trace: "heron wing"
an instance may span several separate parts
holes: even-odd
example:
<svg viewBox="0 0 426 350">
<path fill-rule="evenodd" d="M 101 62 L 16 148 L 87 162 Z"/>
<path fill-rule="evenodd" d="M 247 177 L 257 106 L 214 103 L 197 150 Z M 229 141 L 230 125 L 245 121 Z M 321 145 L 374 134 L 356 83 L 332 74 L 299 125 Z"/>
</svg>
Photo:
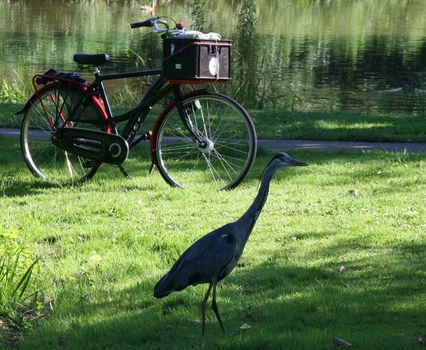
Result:
<svg viewBox="0 0 426 350">
<path fill-rule="evenodd" d="M 219 280 L 226 276 L 233 269 L 239 256 L 239 244 L 232 231 L 232 224 L 228 224 L 204 236 L 192 244 L 181 256 L 175 263 L 171 269 L 158 283 L 156 287 L 156 293 L 159 295 L 166 295 L 173 291 L 181 290 L 190 285 L 195 285 L 201 283 L 209 283 L 214 279 Z"/>
</svg>

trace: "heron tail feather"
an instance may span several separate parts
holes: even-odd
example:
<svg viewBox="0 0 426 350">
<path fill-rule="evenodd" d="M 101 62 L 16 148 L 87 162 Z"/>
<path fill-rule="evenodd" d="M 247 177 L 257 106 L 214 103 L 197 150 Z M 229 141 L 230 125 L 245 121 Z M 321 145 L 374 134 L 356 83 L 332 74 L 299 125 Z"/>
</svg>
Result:
<svg viewBox="0 0 426 350">
<path fill-rule="evenodd" d="M 154 297 L 158 298 L 162 298 L 168 295 L 174 290 L 173 288 L 173 284 L 167 273 L 166 275 L 161 278 L 156 285 L 154 289 Z"/>
</svg>

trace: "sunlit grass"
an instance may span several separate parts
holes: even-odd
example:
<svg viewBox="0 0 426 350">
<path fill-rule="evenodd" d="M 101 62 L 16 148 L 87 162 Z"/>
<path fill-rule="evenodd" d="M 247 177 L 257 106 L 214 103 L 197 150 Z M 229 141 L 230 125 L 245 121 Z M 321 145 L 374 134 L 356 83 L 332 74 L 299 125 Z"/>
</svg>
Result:
<svg viewBox="0 0 426 350">
<path fill-rule="evenodd" d="M 257 132 L 260 138 L 283 139 L 322 140 L 355 141 L 390 142 L 426 142 L 426 119 L 424 115 L 419 115 L 399 113 L 370 113 L 348 112 L 291 112 L 278 109 L 270 110 L 252 111 L 251 115 L 255 122 Z"/>
<path fill-rule="evenodd" d="M 266 109 L 260 111 L 254 109 L 249 111 L 254 122 L 259 139 L 287 139 L 322 140 L 361 141 L 384 142 L 426 142 L 426 119 L 424 115 L 385 113 L 378 114 L 374 113 L 369 114 L 354 112 L 293 112 L 277 109 Z M 22 115 L 14 115 L 23 105 L 5 104 L 0 104 L 0 127 L 20 127 Z M 157 108 L 149 115 L 142 129 L 147 130 L 152 128 L 161 109 Z M 126 109 L 118 106 L 113 110 L 117 113 L 123 113 Z"/>
<path fill-rule="evenodd" d="M 154 285 L 189 244 L 211 230 L 236 219 L 245 211 L 255 196 L 259 175 L 272 154 L 261 151 L 249 178 L 234 191 L 218 192 L 209 190 L 189 191 L 170 188 L 157 173 L 148 178 L 148 157 L 133 157 L 125 164 L 132 175 L 132 180 L 125 180 L 116 169 L 107 166 L 91 181 L 81 186 L 52 183 L 34 179 L 21 161 L 17 141 L 0 138 L 0 145 L 4 151 L 0 155 L 0 214 L 2 229 L 17 232 L 33 258 L 41 257 L 27 292 L 40 291 L 40 302 L 51 299 L 53 308 L 49 315 L 26 331 L 20 349 L 58 349 L 219 348 L 230 349 L 265 348 L 308 349 L 331 348 L 333 336 L 344 338 L 361 349 L 416 349 L 418 336 L 426 331 L 425 315 L 426 227 L 426 155 L 374 152 L 362 153 L 292 152 L 292 156 L 309 162 L 309 167 L 284 170 L 277 174 L 271 185 L 270 195 L 237 268 L 218 288 L 218 302 L 227 332 L 223 336 L 212 313 L 208 312 L 206 336 L 201 338 L 199 305 L 206 286 L 189 288 L 159 301 L 152 296 Z M 251 329 L 239 329 L 245 322 Z M 334 271 L 344 265 L 344 272 Z"/>
</svg>

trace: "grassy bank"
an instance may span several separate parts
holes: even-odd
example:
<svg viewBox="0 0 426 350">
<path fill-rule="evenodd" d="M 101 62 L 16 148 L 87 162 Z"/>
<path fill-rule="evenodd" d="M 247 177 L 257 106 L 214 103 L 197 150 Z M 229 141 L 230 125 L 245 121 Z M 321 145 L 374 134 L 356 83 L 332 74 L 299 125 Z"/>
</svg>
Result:
<svg viewBox="0 0 426 350">
<path fill-rule="evenodd" d="M 25 331 L 20 349 L 184 349 L 193 348 L 216 349 L 330 349 L 334 335 L 347 340 L 359 349 L 418 349 L 417 337 L 426 331 L 425 312 L 426 230 L 426 155 L 375 152 L 359 153 L 293 152 L 292 155 L 309 163 L 309 167 L 281 171 L 272 182 L 269 198 L 237 268 L 218 288 L 218 300 L 227 333 L 222 335 L 213 314 L 209 309 L 205 337 L 201 338 L 199 305 L 206 286 L 193 287 L 160 300 L 152 298 L 153 286 L 185 248 L 197 238 L 213 229 L 238 218 L 253 200 L 260 173 L 272 154 L 262 151 L 248 179 L 236 191 L 218 193 L 211 191 L 188 192 L 168 187 L 157 173 L 147 177 L 148 161 L 131 158 L 126 165 L 134 178 L 126 180 L 107 167 L 90 182 L 82 186 L 48 183 L 33 179 L 20 159 L 18 141 L 0 138 L 0 220 L 3 232 L 16 232 L 31 261 L 40 258 L 25 296 L 38 292 L 37 304 L 23 304 L 28 309 L 39 310 L 40 320 L 27 329 L 9 327 L 3 334 L 4 338 Z M 252 328 L 240 329 L 245 322 Z M 23 308 L 20 315 L 27 317 Z"/>
<path fill-rule="evenodd" d="M 426 142 L 426 115 L 399 114 L 386 113 L 380 114 L 363 114 L 355 112 L 290 112 L 282 110 L 252 110 L 250 113 L 255 123 L 259 138 L 270 139 L 330 140 L 393 142 Z M 23 115 L 16 116 L 14 113 L 23 107 L 19 104 L 0 104 L 0 127 L 19 127 Z M 147 120 L 147 126 L 152 126 L 155 121 L 156 113 L 152 114 Z M 117 111 L 123 111 L 123 108 L 118 108 Z"/>
</svg>

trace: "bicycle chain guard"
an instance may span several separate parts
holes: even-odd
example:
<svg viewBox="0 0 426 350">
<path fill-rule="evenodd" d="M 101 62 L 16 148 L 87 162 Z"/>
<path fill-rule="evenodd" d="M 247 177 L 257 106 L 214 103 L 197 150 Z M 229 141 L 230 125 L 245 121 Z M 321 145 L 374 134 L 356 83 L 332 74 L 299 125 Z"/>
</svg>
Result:
<svg viewBox="0 0 426 350">
<path fill-rule="evenodd" d="M 117 165 L 122 164 L 127 157 L 129 152 L 129 147 L 127 141 L 119 135 L 99 131 L 80 128 L 60 128 L 52 136 L 52 143 L 54 144 L 59 148 L 77 155 L 94 160 Z"/>
</svg>

